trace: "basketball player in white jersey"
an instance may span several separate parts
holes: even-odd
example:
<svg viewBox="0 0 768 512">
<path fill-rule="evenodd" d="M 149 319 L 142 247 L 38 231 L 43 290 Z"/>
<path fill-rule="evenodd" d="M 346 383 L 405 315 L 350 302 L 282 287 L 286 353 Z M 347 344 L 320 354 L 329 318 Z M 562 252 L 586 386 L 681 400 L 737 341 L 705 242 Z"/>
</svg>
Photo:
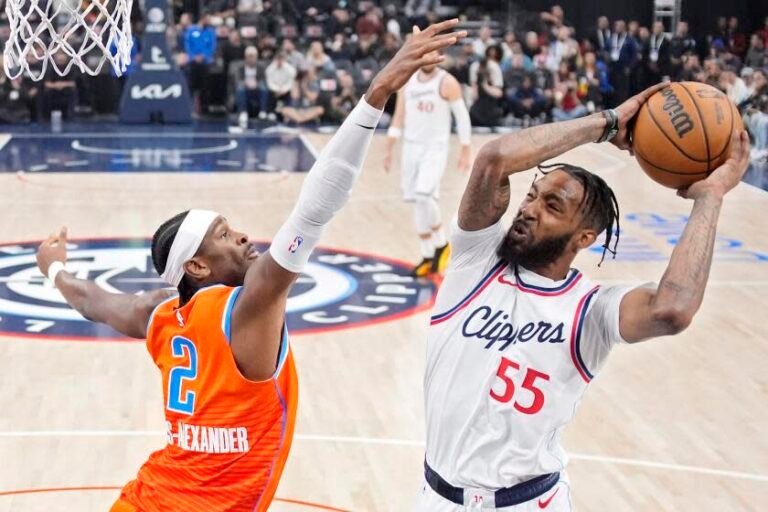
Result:
<svg viewBox="0 0 768 512">
<path fill-rule="evenodd" d="M 564 164 L 553 165 L 528 189 L 509 230 L 500 223 L 513 195 L 508 178 L 585 143 L 610 140 L 623 149 L 630 149 L 627 125 L 650 95 L 664 85 L 660 84 L 634 97 L 615 109 L 576 120 L 539 126 L 502 137 L 485 145 L 477 155 L 451 237 L 453 254 L 436 301 L 428 337 L 425 379 L 426 439 L 425 478 L 414 507 L 415 512 L 454 512 L 472 510 L 559 512 L 574 510 L 566 470 L 567 457 L 559 442 L 562 429 L 571 421 L 589 383 L 601 368 L 613 346 L 678 333 L 687 327 L 701 304 L 711 264 L 717 221 L 724 195 L 738 184 L 748 165 L 749 140 L 744 131 L 734 132 L 729 160 L 706 178 L 677 193 L 694 201 L 690 217 L 658 286 L 599 286 L 570 266 L 578 252 L 591 246 L 601 232 L 606 231 L 604 250 L 608 250 L 619 219 L 618 205 L 611 189 L 601 178 L 581 168 Z"/>
<path fill-rule="evenodd" d="M 405 201 L 414 203 L 415 224 L 420 241 L 422 260 L 413 270 L 414 275 L 420 277 L 433 273 L 442 273 L 447 265 L 450 253 L 438 203 L 440 185 L 447 161 L 451 128 L 451 113 L 455 117 L 459 139 L 461 145 L 458 167 L 461 172 L 468 172 L 470 163 L 471 123 L 469 113 L 463 100 L 461 86 L 455 78 L 436 65 L 429 65 L 421 68 L 398 93 L 395 111 L 389 130 L 384 166 L 387 173 L 391 166 L 393 148 L 398 138 L 403 137 L 401 185 Z M 418 27 L 414 27 L 414 33 L 419 33 Z"/>
</svg>

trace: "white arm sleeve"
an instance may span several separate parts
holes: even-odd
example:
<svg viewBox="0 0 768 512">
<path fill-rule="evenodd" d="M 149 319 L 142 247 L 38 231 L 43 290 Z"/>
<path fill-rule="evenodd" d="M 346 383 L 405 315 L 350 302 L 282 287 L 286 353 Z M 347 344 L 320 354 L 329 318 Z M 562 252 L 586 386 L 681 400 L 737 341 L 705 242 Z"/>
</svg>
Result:
<svg viewBox="0 0 768 512">
<path fill-rule="evenodd" d="M 465 103 L 464 103 L 463 99 L 460 98 L 449 103 L 456 122 L 456 126 L 460 144 L 465 146 L 470 144 L 471 140 L 471 125 L 470 116 Z"/>
<path fill-rule="evenodd" d="M 270 254 L 277 263 L 290 272 L 299 273 L 303 270 L 326 225 L 347 201 L 350 192 L 359 175 L 374 132 L 382 113 L 368 104 L 363 98 L 353 110 L 321 153 L 305 179 L 296 205 L 289 217 L 275 236 L 270 247 Z"/>
</svg>

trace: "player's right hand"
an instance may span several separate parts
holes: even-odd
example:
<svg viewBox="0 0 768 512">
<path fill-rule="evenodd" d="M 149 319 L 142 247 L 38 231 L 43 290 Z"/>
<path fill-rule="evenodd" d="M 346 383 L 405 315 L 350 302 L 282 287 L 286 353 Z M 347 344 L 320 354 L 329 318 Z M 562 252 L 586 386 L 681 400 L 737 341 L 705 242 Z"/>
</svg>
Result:
<svg viewBox="0 0 768 512">
<path fill-rule="evenodd" d="M 38 248 L 36 255 L 37 264 L 39 269 L 43 275 L 47 276 L 51 264 L 56 260 L 66 264 L 67 256 L 67 227 L 62 227 L 58 234 L 52 233 Z"/>
<path fill-rule="evenodd" d="M 678 190 L 678 195 L 687 199 L 696 199 L 712 192 L 718 197 L 722 197 L 736 186 L 741 180 L 749 166 L 750 160 L 750 143 L 748 133 L 744 130 L 738 131 L 734 129 L 730 142 L 730 152 L 728 160 L 716 169 L 706 178 L 693 184 L 686 188 Z"/>
<path fill-rule="evenodd" d="M 421 67 L 438 64 L 445 58 L 437 52 L 452 45 L 467 35 L 466 31 L 442 33 L 453 28 L 459 23 L 459 19 L 451 19 L 431 25 L 423 31 L 415 29 L 413 33 L 396 54 L 374 78 L 365 96 L 368 103 L 376 108 L 382 109 L 390 95 L 398 91 Z"/>
<path fill-rule="evenodd" d="M 617 135 L 612 139 L 611 143 L 623 150 L 629 150 L 632 154 L 632 147 L 630 137 L 631 125 L 635 117 L 644 103 L 648 101 L 652 95 L 669 85 L 669 82 L 662 82 L 648 88 L 623 102 L 622 104 L 615 108 L 618 118 L 619 129 Z"/>
</svg>

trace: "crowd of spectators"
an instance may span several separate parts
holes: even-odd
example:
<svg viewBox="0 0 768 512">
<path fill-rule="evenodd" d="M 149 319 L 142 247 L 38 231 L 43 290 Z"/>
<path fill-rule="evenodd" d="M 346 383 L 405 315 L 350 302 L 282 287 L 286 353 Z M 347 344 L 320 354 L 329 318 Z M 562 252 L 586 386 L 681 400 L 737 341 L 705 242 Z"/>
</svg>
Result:
<svg viewBox="0 0 768 512">
<path fill-rule="evenodd" d="M 577 34 L 558 5 L 549 10 L 505 28 L 489 20 L 472 33 L 472 37 L 448 52 L 444 66 L 462 83 L 474 126 L 512 126 L 575 118 L 605 107 L 615 106 L 629 96 L 662 79 L 702 81 L 723 90 L 740 109 L 754 138 L 756 151 L 768 151 L 768 16 L 759 30 L 750 34 L 742 32 L 738 18 L 718 18 L 714 31 L 692 35 L 685 20 L 670 28 L 658 21 L 648 28 L 633 20 L 598 18 L 590 31 Z M 253 118 L 296 124 L 340 122 L 381 66 L 394 55 L 413 24 L 423 25 L 436 20 L 431 0 L 409 0 L 403 5 L 365 1 L 348 3 L 344 0 L 273 2 L 266 0 L 210 0 L 201 6 L 198 0 L 185 0 L 174 4 L 176 22 L 171 44 L 178 66 L 185 72 L 197 115 L 230 115 L 243 124 Z M 114 112 L 125 77 L 116 78 L 106 66 L 99 77 L 85 76 L 74 70 L 64 78 L 50 71 L 42 82 L 0 78 L 0 123 L 48 119 L 51 110 L 61 110 L 65 118 L 78 114 Z M 134 20 L 135 38 L 134 65 L 141 60 L 142 19 Z M 5 36 L 0 19 L 0 40 Z"/>
</svg>

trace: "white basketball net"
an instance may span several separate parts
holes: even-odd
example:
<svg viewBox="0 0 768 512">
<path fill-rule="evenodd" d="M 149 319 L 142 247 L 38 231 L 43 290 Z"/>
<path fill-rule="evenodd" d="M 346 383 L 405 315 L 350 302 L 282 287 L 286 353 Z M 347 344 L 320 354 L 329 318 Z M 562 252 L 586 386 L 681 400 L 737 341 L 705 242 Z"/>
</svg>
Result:
<svg viewBox="0 0 768 512">
<path fill-rule="evenodd" d="M 117 75 L 122 75 L 130 61 L 132 42 L 130 15 L 133 0 L 7 0 L 6 11 L 10 26 L 10 35 L 4 47 L 4 67 L 8 78 L 15 78 L 25 73 L 37 82 L 45 77 L 49 65 L 60 75 L 66 75 L 74 65 L 85 74 L 98 75 L 108 60 Z"/>
</svg>

